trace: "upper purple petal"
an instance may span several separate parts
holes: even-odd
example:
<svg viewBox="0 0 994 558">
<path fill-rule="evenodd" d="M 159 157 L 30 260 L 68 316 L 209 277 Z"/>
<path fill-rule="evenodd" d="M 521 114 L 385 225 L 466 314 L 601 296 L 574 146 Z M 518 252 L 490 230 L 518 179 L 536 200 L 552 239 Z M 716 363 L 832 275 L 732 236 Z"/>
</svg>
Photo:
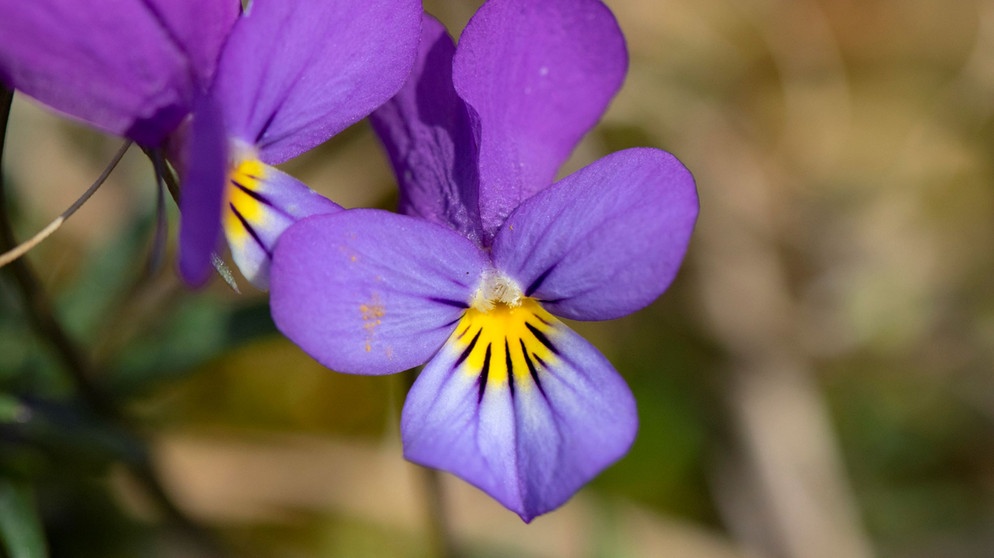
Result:
<svg viewBox="0 0 994 558">
<path fill-rule="evenodd" d="M 254 0 L 246 14 L 237 23 L 221 56 L 214 92 L 224 107 L 226 121 L 233 136 L 259 147 L 263 161 L 270 164 L 280 163 L 314 147 L 364 117 L 398 91 L 407 77 L 415 58 L 420 30 L 421 6 L 417 0 L 330 0 L 320 1 Z"/>
<path fill-rule="evenodd" d="M 371 121 L 391 160 L 400 188 L 400 212 L 449 226 L 477 242 L 481 239 L 479 215 L 476 143 L 465 104 L 456 94 L 452 84 L 452 58 L 455 47 L 445 28 L 436 20 L 425 14 L 418 58 L 408 81 L 395 97 L 371 114 Z"/>
<path fill-rule="evenodd" d="M 221 230 L 221 214 L 227 170 L 227 152 L 228 146 L 220 111 L 208 96 L 199 100 L 195 109 L 183 158 L 185 168 L 182 175 L 183 183 L 179 204 L 181 217 L 179 236 L 179 266 L 182 277 L 190 284 L 196 286 L 203 284 L 210 275 L 211 253 L 217 249 Z"/>
<path fill-rule="evenodd" d="M 479 487 L 527 521 L 562 505 L 583 485 L 629 450 L 637 431 L 637 417 L 634 399 L 622 378 L 594 347 L 553 317 L 541 311 L 526 318 L 535 334 L 524 327 L 512 327 L 505 331 L 485 331 L 496 324 L 484 318 L 481 327 L 471 318 L 463 320 L 439 354 L 424 368 L 409 393 L 403 409 L 401 429 L 405 456 L 414 462 L 448 471 Z"/>
<path fill-rule="evenodd" d="M 0 0 L 0 80 L 59 111 L 107 132 L 128 137 L 145 146 L 158 146 L 190 111 L 198 89 L 204 85 L 194 63 L 204 63 L 223 38 L 232 2 L 175 2 L 163 15 L 196 8 L 202 19 L 185 21 L 170 17 L 168 25 L 150 5 L 138 0 L 104 0 L 97 7 L 91 2 L 72 0 Z M 191 61 L 188 52 L 195 52 L 203 58 Z M 165 0 L 157 0 L 156 5 L 166 6 Z"/>
<path fill-rule="evenodd" d="M 474 110 L 479 137 L 480 209 L 484 230 L 492 234 L 517 204 L 553 182 L 557 171 L 583 135 L 594 126 L 623 81 L 627 66 L 627 54 L 623 37 L 611 12 L 599 0 L 491 0 L 482 6 L 462 33 L 454 60 L 453 79 L 457 92 Z"/>
<path fill-rule="evenodd" d="M 192 70 L 200 81 L 202 87 L 206 89 L 212 80 L 221 50 L 229 34 L 241 11 L 241 0 L 144 0 L 150 7 L 170 33 L 173 41 L 184 51 L 192 66 Z"/>
<path fill-rule="evenodd" d="M 585 320 L 603 320 L 622 316 L 648 305 L 667 288 L 674 278 L 686 251 L 698 211 L 698 202 L 693 176 L 674 156 L 656 149 L 636 148 L 611 154 L 567 177 L 525 202 L 509 217 L 495 237 L 492 254 L 497 268 L 519 283 L 527 296 L 538 298 L 552 313 L 569 318 Z"/>
<path fill-rule="evenodd" d="M 287 229 L 277 243 L 270 272 L 271 308 L 274 320 L 283 333 L 323 365 L 343 373 L 382 374 L 398 372 L 424 363 L 438 350 L 462 314 L 483 271 L 490 264 L 478 248 L 455 231 L 418 219 L 376 210 L 359 209 L 306 218 Z"/>
</svg>

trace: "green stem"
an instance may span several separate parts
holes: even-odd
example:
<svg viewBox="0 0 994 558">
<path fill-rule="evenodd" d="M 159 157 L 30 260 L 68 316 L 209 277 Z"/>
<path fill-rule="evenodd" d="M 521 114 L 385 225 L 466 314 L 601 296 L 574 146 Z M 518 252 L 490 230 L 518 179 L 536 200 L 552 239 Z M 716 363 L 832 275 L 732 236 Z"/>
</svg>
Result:
<svg viewBox="0 0 994 558">
<path fill-rule="evenodd" d="M 25 302 L 28 317 L 34 329 L 56 349 L 56 354 L 69 374 L 78 392 L 88 405 L 101 414 L 119 418 L 115 407 L 105 393 L 98 389 L 91 380 L 94 372 L 78 346 L 74 343 L 55 317 L 53 307 L 34 271 L 25 257 L 13 261 L 6 267 L 17 285 Z M 0 252 L 5 252 L 18 246 L 9 217 L 4 174 L 0 171 Z M 0 169 L 2 169 L 7 127 L 13 95 L 12 91 L 0 85 Z"/>
<path fill-rule="evenodd" d="M 459 554 L 451 534 L 451 528 L 446 511 L 444 493 L 441 481 L 441 473 L 436 469 L 425 467 L 419 467 L 419 478 L 427 519 L 428 539 L 431 555 L 440 558 L 458 558 Z M 419 371 L 410 370 L 402 374 L 405 394 L 409 391 L 415 380 Z"/>
<path fill-rule="evenodd" d="M 95 370 L 92 362 L 61 325 L 55 314 L 54 308 L 41 283 L 25 256 L 12 262 L 5 268 L 13 277 L 25 302 L 28 319 L 38 335 L 49 342 L 55 350 L 56 355 L 71 378 L 80 397 L 97 416 L 124 429 L 136 439 L 141 439 L 134 432 L 112 398 L 94 383 Z M 145 491 L 171 524 L 175 525 L 215 556 L 223 555 L 210 533 L 190 518 L 174 503 L 162 484 L 143 443 L 138 457 L 126 464 Z M 0 252 L 12 249 L 17 243 L 9 217 L 4 177 L 2 170 L 7 127 L 13 95 L 12 91 L 0 84 Z"/>
<path fill-rule="evenodd" d="M 155 217 L 155 230 L 151 247 L 146 264 L 143 268 L 144 272 L 140 278 L 142 282 L 156 274 L 164 263 L 165 248 L 168 232 L 168 225 L 165 204 L 165 193 L 167 188 L 164 177 L 166 173 L 165 164 L 160 151 L 150 153 L 146 149 L 145 153 L 152 158 L 155 177 L 156 202 Z"/>
<path fill-rule="evenodd" d="M 440 558 L 454 558 L 458 556 L 451 535 L 451 528 L 447 517 L 441 481 L 441 475 L 439 471 L 432 468 L 422 467 L 420 471 L 428 520 L 429 543 L 434 555 Z"/>
<path fill-rule="evenodd" d="M 11 479 L 0 478 L 0 543 L 10 558 L 44 558 L 48 556 L 48 552 L 43 529 L 40 521 L 31 487 L 24 483 L 15 482 Z"/>
<path fill-rule="evenodd" d="M 165 164 L 160 151 L 143 148 L 146 155 L 152 162 L 157 176 L 157 181 L 160 180 L 164 182 L 168 191 L 176 204 L 179 208 L 181 194 L 178 179 L 170 166 Z M 234 274 L 225 262 L 216 252 L 211 252 L 211 263 L 218 274 L 233 291 L 237 294 L 242 294 L 234 278 Z"/>
</svg>

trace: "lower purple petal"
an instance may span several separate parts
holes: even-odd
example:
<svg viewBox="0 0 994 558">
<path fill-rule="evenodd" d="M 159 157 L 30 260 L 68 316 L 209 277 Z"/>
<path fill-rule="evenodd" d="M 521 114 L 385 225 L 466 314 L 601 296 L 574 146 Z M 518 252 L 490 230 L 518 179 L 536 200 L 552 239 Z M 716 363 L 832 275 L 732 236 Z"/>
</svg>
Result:
<svg viewBox="0 0 994 558">
<path fill-rule="evenodd" d="M 636 404 L 625 382 L 595 348 L 529 299 L 520 307 L 495 311 L 509 313 L 500 319 L 470 309 L 440 352 L 426 366 L 408 394 L 402 414 L 402 433 L 405 455 L 411 461 L 449 471 L 483 490 L 527 521 L 564 504 L 577 490 L 628 451 L 637 430 Z"/>
<path fill-rule="evenodd" d="M 413 218 L 382 211 L 358 209 L 306 218 L 287 229 L 277 243 L 270 274 L 272 316 L 282 332 L 323 365 L 343 373 L 382 374 L 398 372 L 424 363 L 439 349 L 466 308 L 484 270 L 490 265 L 482 252 L 467 239 L 444 227 Z"/>
<path fill-rule="evenodd" d="M 227 142 L 220 110 L 210 98 L 204 97 L 197 103 L 184 156 L 186 167 L 182 177 L 183 183 L 180 199 L 181 225 L 179 234 L 180 246 L 179 266 L 182 277 L 192 286 L 199 286 L 208 280 L 211 266 L 211 253 L 217 249 L 221 228 L 220 220 L 227 165 Z"/>
</svg>

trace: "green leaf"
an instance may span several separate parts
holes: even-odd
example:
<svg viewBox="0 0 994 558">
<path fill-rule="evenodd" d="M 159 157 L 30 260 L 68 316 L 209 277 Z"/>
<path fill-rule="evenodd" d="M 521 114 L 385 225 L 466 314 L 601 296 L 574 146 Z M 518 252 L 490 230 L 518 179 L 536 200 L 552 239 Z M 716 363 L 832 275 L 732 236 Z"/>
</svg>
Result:
<svg viewBox="0 0 994 558">
<path fill-rule="evenodd" d="M 73 282 L 64 290 L 57 294 L 57 306 L 62 325 L 72 333 L 73 337 L 83 342 L 93 342 L 93 336 L 101 331 L 100 326 L 102 320 L 134 279 L 143 256 L 153 223 L 151 215 L 143 215 L 129 223 L 110 239 L 108 243 L 88 253 Z"/>
<path fill-rule="evenodd" d="M 276 337 L 278 332 L 270 316 L 268 302 L 263 296 L 242 306 L 232 306 L 229 302 L 206 295 L 183 297 L 145 334 L 131 342 L 116 358 L 112 364 L 112 374 L 108 381 L 111 391 L 121 398 L 136 397 L 150 392 L 164 383 L 182 378 L 206 363 L 234 349 L 261 338 Z"/>
<path fill-rule="evenodd" d="M 43 558 L 48 555 L 42 529 L 29 485 L 22 483 L 16 483 L 8 479 L 0 479 L 0 538 L 10 558 Z"/>
<path fill-rule="evenodd" d="M 18 398 L 8 394 L 0 392 L 0 425 L 21 422 L 25 419 L 29 411 L 21 402 Z"/>
</svg>

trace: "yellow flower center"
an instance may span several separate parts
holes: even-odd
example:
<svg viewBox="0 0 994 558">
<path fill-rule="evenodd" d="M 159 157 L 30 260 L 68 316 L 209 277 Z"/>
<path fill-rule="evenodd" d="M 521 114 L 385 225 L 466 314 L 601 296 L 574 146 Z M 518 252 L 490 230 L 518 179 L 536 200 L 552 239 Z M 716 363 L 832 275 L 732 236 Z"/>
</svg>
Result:
<svg viewBox="0 0 994 558">
<path fill-rule="evenodd" d="M 233 243 L 239 244 L 248 240 L 252 227 L 260 226 L 265 216 L 264 207 L 254 195 L 259 191 L 266 175 L 266 165 L 254 157 L 235 162 L 231 167 L 226 188 L 226 204 L 223 223 L 228 239 Z"/>
<path fill-rule="evenodd" d="M 464 314 L 449 341 L 458 355 L 456 366 L 469 376 L 479 377 L 480 388 L 479 395 L 481 401 L 487 388 L 507 386 L 513 394 L 515 389 L 531 389 L 533 385 L 541 388 L 540 373 L 556 364 L 559 358 L 555 342 L 559 321 L 549 313 L 534 299 L 525 296 L 513 281 L 503 275 L 494 274 L 484 277 L 482 285 L 475 294 L 470 307 Z"/>
</svg>

